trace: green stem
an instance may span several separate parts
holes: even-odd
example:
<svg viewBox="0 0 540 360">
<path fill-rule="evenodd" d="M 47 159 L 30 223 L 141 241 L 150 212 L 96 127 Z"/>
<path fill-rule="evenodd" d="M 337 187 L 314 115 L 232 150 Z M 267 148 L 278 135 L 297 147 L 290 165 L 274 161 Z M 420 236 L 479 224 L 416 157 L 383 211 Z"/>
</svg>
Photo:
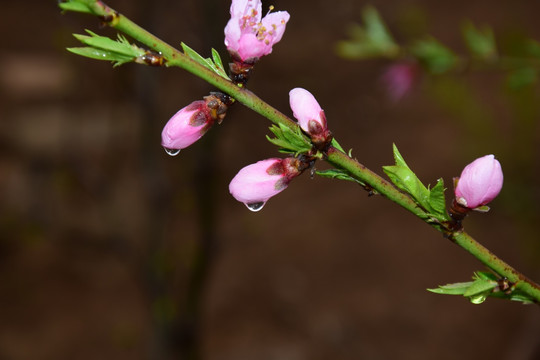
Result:
<svg viewBox="0 0 540 360">
<path fill-rule="evenodd" d="M 297 126 L 295 122 L 276 109 L 270 106 L 250 91 L 245 88 L 240 87 L 196 62 L 179 50 L 170 45 L 136 24 L 128 18 L 98 0 L 76 0 L 82 2 L 97 16 L 103 20 L 110 26 L 120 31 L 161 54 L 166 60 L 166 66 L 177 66 L 191 73 L 204 80 L 256 112 L 267 118 L 277 125 L 281 124 L 293 129 Z"/>
<path fill-rule="evenodd" d="M 429 220 L 430 216 L 422 209 L 408 196 L 397 189 L 389 182 L 360 163 L 355 159 L 353 159 L 344 153 L 331 146 L 327 153 L 327 161 L 334 166 L 340 169 L 345 170 L 355 178 L 369 185 L 375 190 L 382 195 L 393 201 L 423 220 Z"/>
<path fill-rule="evenodd" d="M 328 151 L 326 160 L 335 167 L 346 171 L 352 176 L 370 186 L 380 194 L 398 204 L 444 234 L 458 245 L 467 251 L 492 270 L 516 284 L 516 288 L 525 293 L 540 304 L 540 286 L 529 279 L 496 256 L 463 231 L 457 231 L 451 232 L 441 224 L 432 220 L 429 214 L 421 208 L 408 196 L 397 189 L 392 184 L 347 155 L 331 146 Z M 298 127 L 297 123 L 265 102 L 250 91 L 235 84 L 194 61 L 180 51 L 171 46 L 99 1 L 95 0 L 76 0 L 86 4 L 91 11 L 111 26 L 160 53 L 166 60 L 166 66 L 177 66 L 199 77 L 271 121 L 277 125 L 281 124 L 293 129 Z"/>
<path fill-rule="evenodd" d="M 515 284 L 516 288 L 535 299 L 537 304 L 540 304 L 540 286 L 513 268 L 475 240 L 468 234 L 461 231 L 457 231 L 450 235 L 450 239 L 462 248 L 467 251 L 496 273 L 507 278 L 511 282 Z"/>
</svg>

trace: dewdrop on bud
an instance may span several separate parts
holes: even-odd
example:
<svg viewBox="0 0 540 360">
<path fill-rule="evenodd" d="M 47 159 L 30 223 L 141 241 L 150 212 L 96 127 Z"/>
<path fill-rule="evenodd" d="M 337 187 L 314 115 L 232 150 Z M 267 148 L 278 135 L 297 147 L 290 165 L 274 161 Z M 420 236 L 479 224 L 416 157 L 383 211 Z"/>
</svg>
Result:
<svg viewBox="0 0 540 360">
<path fill-rule="evenodd" d="M 188 147 L 202 137 L 211 126 L 213 122 L 206 108 L 206 103 L 202 100 L 194 102 L 178 111 L 166 124 L 162 132 L 162 139 L 161 143 L 169 155 L 177 155 L 181 149 Z"/>
<path fill-rule="evenodd" d="M 246 166 L 240 170 L 230 183 L 229 190 L 235 199 L 243 203 L 252 211 L 257 211 L 261 210 L 268 200 L 282 191 L 287 188 L 291 180 L 302 172 L 303 165 L 298 159 L 294 158 L 278 159 L 280 158 L 271 158 Z"/>
<path fill-rule="evenodd" d="M 477 159 L 464 168 L 458 181 L 455 190 L 456 203 L 466 208 L 474 209 L 488 204 L 498 195 L 502 188 L 503 182 L 503 175 L 500 163 L 495 159 L 494 155 L 487 155 Z"/>
<path fill-rule="evenodd" d="M 163 129 L 161 143 L 167 153 L 172 156 L 176 155 L 183 149 L 189 146 L 198 140 L 208 131 L 215 121 L 221 122 L 225 116 L 228 106 L 232 103 L 232 99 L 225 95 L 220 93 L 212 93 L 203 100 L 196 101 L 178 111 L 175 115 L 172 116 Z"/>
</svg>

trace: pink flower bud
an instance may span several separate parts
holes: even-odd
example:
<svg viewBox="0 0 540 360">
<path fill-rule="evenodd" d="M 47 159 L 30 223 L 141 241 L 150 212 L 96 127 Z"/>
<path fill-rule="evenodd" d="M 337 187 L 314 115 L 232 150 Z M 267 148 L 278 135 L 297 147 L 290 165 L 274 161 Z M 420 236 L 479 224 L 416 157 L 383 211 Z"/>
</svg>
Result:
<svg viewBox="0 0 540 360">
<path fill-rule="evenodd" d="M 205 101 L 201 100 L 194 102 L 178 111 L 166 124 L 162 132 L 162 146 L 167 150 L 179 150 L 188 147 L 202 137 L 213 124 L 214 120 L 212 117 Z M 169 152 L 171 155 L 179 152 Z"/>
<path fill-rule="evenodd" d="M 319 133 L 327 129 L 326 119 L 323 111 L 314 96 L 308 91 L 302 88 L 296 88 L 291 90 L 289 94 L 290 98 L 290 105 L 295 118 L 297 119 L 300 126 L 303 130 L 311 134 L 315 133 Z"/>
<path fill-rule="evenodd" d="M 499 193 L 502 187 L 503 181 L 503 175 L 500 163 L 494 157 L 494 155 L 487 155 L 477 159 L 464 168 L 458 181 L 455 191 L 456 200 L 459 205 L 472 209 L 485 205 L 492 201 Z"/>
<path fill-rule="evenodd" d="M 281 11 L 267 14 L 263 19 L 261 15 L 262 7 L 261 0 L 233 0 L 230 9 L 231 18 L 225 28 L 225 44 L 229 52 L 235 57 L 243 62 L 256 62 L 259 58 L 272 52 L 272 46 L 281 40 L 288 20 L 291 16 L 285 11 Z"/>
<path fill-rule="evenodd" d="M 270 158 L 272 159 L 263 160 L 242 168 L 232 180 L 229 186 L 229 190 L 235 199 L 245 204 L 250 210 L 255 211 L 260 210 L 270 198 L 284 190 L 292 179 L 301 173 L 298 167 L 298 160 L 294 158 L 278 159 L 280 158 Z"/>
</svg>

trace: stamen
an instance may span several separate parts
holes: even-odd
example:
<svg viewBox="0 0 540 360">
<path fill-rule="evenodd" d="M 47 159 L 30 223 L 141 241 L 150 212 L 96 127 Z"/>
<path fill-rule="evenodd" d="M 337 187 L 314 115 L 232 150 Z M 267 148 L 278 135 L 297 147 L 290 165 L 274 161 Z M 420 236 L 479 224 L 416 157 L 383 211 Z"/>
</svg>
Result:
<svg viewBox="0 0 540 360">
<path fill-rule="evenodd" d="M 274 10 L 274 6 L 272 5 L 270 5 L 269 8 L 269 10 L 267 14 L 266 15 L 270 14 L 270 12 Z"/>
</svg>

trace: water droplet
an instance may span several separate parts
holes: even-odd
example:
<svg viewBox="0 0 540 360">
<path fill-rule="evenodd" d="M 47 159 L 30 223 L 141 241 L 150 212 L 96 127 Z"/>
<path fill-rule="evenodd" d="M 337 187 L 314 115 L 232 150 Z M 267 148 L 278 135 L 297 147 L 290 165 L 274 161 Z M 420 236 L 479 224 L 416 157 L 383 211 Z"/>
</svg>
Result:
<svg viewBox="0 0 540 360">
<path fill-rule="evenodd" d="M 175 156 L 179 154 L 180 153 L 180 149 L 174 149 L 166 148 L 164 147 L 165 152 L 169 155 L 171 156 Z"/>
<path fill-rule="evenodd" d="M 484 302 L 486 300 L 487 296 L 486 294 L 478 294 L 480 295 L 476 295 L 472 296 L 469 298 L 471 303 L 476 304 L 480 304 Z"/>
<path fill-rule="evenodd" d="M 253 212 L 257 212 L 261 210 L 264 206 L 266 202 L 257 202 L 255 203 L 247 203 L 245 204 L 248 209 Z"/>
</svg>

